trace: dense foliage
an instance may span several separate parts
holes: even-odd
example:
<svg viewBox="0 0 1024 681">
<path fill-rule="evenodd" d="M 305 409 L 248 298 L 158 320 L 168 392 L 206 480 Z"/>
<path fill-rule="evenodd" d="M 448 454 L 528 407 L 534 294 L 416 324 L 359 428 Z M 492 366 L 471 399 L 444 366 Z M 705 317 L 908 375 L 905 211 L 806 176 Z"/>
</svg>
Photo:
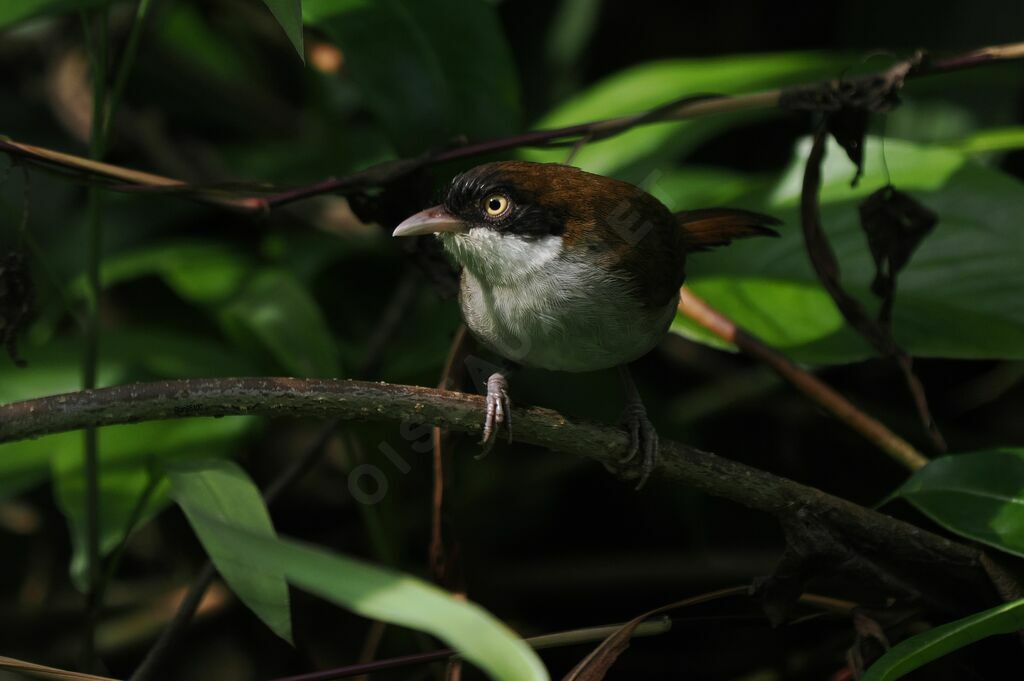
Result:
<svg viewBox="0 0 1024 681">
<path fill-rule="evenodd" d="M 428 244 L 395 244 L 387 236 L 399 219 L 427 205 L 451 175 L 489 157 L 564 162 L 640 184 L 674 210 L 730 204 L 778 216 L 782 237 L 693 256 L 686 285 L 709 304 L 834 387 L 936 460 L 909 474 L 760 364 L 680 313 L 666 342 L 636 367 L 658 433 L 808 484 L 963 542 L 984 545 L 991 581 L 925 565 L 919 583 L 871 581 L 849 566 L 807 562 L 802 587 L 850 605 L 826 612 L 795 592 L 783 625 L 771 627 L 758 599 L 735 593 L 672 611 L 672 629 L 636 639 L 607 678 L 793 679 L 896 678 L 932 661 L 913 678 L 1005 678 L 1000 670 L 1022 664 L 1019 640 L 1005 634 L 1024 627 L 1024 509 L 1024 69 L 1014 60 L 907 81 L 894 111 L 869 117 L 861 176 L 839 143 L 828 142 L 819 193 L 821 222 L 840 263 L 843 288 L 876 314 L 876 266 L 857 206 L 890 184 L 939 217 L 898 275 L 891 324 L 894 341 L 912 356 L 949 452 L 936 452 L 899 370 L 848 323 L 814 272 L 801 231 L 801 198 L 811 137 L 823 113 L 762 108 L 642 125 L 606 138 L 437 163 L 347 196 L 326 193 L 258 214 L 222 207 L 222 198 L 254 197 L 481 140 L 641 113 L 687 95 L 748 93 L 878 72 L 921 46 L 950 53 L 1018 38 L 1022 9 L 1012 2 L 963 4 L 924 26 L 910 10 L 875 1 L 853 9 L 819 9 L 771 32 L 774 12 L 747 2 L 742 12 L 646 3 L 430 0 L 5 0 L 0 12 L 0 139 L 73 154 L 73 164 L 6 153 L 0 160 L 0 335 L 10 355 L 0 357 L 0 404 L 98 386 L 191 377 L 276 376 L 355 378 L 437 386 L 460 322 L 448 263 Z M 1 655 L 126 679 L 132 675 L 208 555 L 221 578 L 154 678 L 267 679 L 452 646 L 467 661 L 466 678 L 539 679 L 567 674 L 604 636 L 536 654 L 520 637 L 629 620 L 658 606 L 773 575 L 788 542 L 775 519 L 658 479 L 639 493 L 591 462 L 521 445 L 506 445 L 479 462 L 470 437 L 449 440 L 442 571 L 430 551 L 433 493 L 430 430 L 415 424 L 376 424 L 230 416 L 108 426 L 97 431 L 99 504 L 88 492 L 88 436 L 76 431 L 0 445 Z M 516 379 L 514 401 L 612 423 L 622 410 L 612 374 L 560 376 L 527 369 Z M 80 161 L 86 157 L 182 180 L 187 188 L 133 188 L 103 179 Z M 312 450 L 324 455 L 269 508 L 259 492 Z M 444 670 L 421 664 L 379 674 L 379 678 L 424 678 Z M 99 558 L 90 557 L 90 514 L 96 512 Z"/>
</svg>

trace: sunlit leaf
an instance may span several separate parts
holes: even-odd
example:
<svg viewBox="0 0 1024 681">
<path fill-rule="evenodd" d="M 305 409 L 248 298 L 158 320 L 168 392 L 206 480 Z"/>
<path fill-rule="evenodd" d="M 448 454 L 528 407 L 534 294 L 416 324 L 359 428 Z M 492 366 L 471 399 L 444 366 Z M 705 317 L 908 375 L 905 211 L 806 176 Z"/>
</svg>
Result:
<svg viewBox="0 0 1024 681">
<path fill-rule="evenodd" d="M 126 251 L 105 257 L 101 269 L 101 281 L 105 287 L 148 276 L 160 276 L 182 298 L 195 303 L 208 304 L 222 302 L 236 292 L 253 267 L 251 259 L 224 244 L 212 241 L 200 242 L 185 242 L 157 243 L 143 249 Z M 83 295 L 87 287 L 83 276 L 73 282 L 70 289 L 73 295 Z"/>
<path fill-rule="evenodd" d="M 263 0 L 279 23 L 301 59 L 305 59 L 303 43 L 303 29 L 301 0 Z"/>
<path fill-rule="evenodd" d="M 972 453 L 951 455 L 938 458 L 916 472 L 894 495 L 905 499 L 935 521 L 953 532 L 1024 557 L 1024 449 L 999 449 Z"/>
<path fill-rule="evenodd" d="M 171 497 L 181 507 L 214 565 L 236 595 L 277 634 L 292 643 L 292 630 L 289 594 L 282 567 L 261 561 L 232 543 L 223 541 L 224 527 L 267 540 L 274 540 L 276 536 L 269 513 L 259 491 L 245 472 L 233 462 L 217 459 L 167 466 L 167 475 L 171 484 Z"/>
<path fill-rule="evenodd" d="M 641 113 L 685 96 L 705 94 L 729 94 L 742 93 L 835 75 L 845 61 L 835 56 L 821 53 L 739 55 L 712 58 L 667 60 L 643 64 L 617 72 L 557 107 L 536 124 L 536 128 L 553 128 L 624 115 Z M 587 143 L 574 158 L 573 164 L 595 173 L 615 175 L 636 182 L 643 182 L 653 172 L 710 136 L 740 122 L 777 114 L 769 109 L 676 122 L 646 125 L 606 140 Z M 523 150 L 523 157 L 529 160 L 552 162 L 564 162 L 567 152 L 563 149 L 550 150 Z"/>
<path fill-rule="evenodd" d="M 857 203 L 889 180 L 939 215 L 939 222 L 901 274 L 895 302 L 893 328 L 896 340 L 913 355 L 964 358 L 1024 358 L 1024 309 L 1017 294 L 1024 286 L 1024 232 L 1018 227 L 1024 220 L 1024 189 L 1020 182 L 996 170 L 987 168 L 953 150 L 888 140 L 883 150 L 878 138 L 867 139 L 865 175 L 856 188 L 849 187 L 855 168 L 837 145 L 831 145 L 823 169 L 822 222 L 840 262 L 842 285 L 872 309 L 878 302 L 869 291 L 875 268 L 858 218 Z M 710 253 L 695 254 L 688 260 L 688 284 L 696 294 L 771 344 L 781 348 L 797 360 L 814 363 L 849 362 L 873 356 L 871 348 L 842 322 L 830 297 L 819 285 L 806 256 L 797 213 L 806 146 L 800 146 L 793 165 L 768 196 L 749 197 L 739 204 L 782 218 L 781 239 L 750 239 Z M 678 321 L 675 329 L 689 334 L 686 322 Z"/>
<path fill-rule="evenodd" d="M 991 609 L 934 628 L 903 641 L 891 649 L 871 666 L 862 677 L 862 681 L 893 681 L 932 661 L 989 636 L 1012 633 L 1024 629 L 1024 599 L 1000 605 Z"/>
<path fill-rule="evenodd" d="M 983 130 L 956 142 L 951 143 L 950 146 L 965 153 L 984 153 L 1006 151 L 1024 148 L 1024 126 L 1016 126 Z"/>
<path fill-rule="evenodd" d="M 284 574 L 288 582 L 299 588 L 322 597 L 368 618 L 417 629 L 437 636 L 485 671 L 491 678 L 503 681 L 542 681 L 550 678 L 534 652 L 508 628 L 477 605 L 455 597 L 439 588 L 410 576 L 296 541 L 266 537 L 210 517 L 203 521 L 209 534 L 214 535 L 219 546 L 237 562 L 236 569 L 249 571 L 256 565 L 262 571 Z"/>
</svg>

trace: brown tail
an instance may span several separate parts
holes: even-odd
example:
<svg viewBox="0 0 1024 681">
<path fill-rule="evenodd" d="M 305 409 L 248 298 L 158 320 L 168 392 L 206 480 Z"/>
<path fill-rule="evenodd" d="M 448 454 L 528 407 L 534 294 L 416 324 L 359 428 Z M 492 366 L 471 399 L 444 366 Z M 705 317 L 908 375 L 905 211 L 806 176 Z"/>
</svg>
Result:
<svg viewBox="0 0 1024 681">
<path fill-rule="evenodd" d="M 780 221 L 773 217 L 740 209 L 713 208 L 679 212 L 675 214 L 679 224 L 683 231 L 688 251 L 704 250 L 729 244 L 733 239 L 757 236 L 780 236 L 770 225 L 780 225 Z"/>
</svg>

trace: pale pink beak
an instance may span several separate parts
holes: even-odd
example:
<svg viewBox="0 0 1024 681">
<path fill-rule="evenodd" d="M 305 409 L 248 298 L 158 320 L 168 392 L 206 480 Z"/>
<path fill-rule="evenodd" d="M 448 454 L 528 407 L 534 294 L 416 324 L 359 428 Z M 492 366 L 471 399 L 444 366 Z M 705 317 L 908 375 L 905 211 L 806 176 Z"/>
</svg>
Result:
<svg viewBox="0 0 1024 681">
<path fill-rule="evenodd" d="M 468 228 L 465 223 L 459 220 L 446 211 L 443 206 L 435 206 L 415 214 L 400 223 L 393 232 L 393 237 L 413 236 L 444 232 L 467 232 Z"/>
</svg>

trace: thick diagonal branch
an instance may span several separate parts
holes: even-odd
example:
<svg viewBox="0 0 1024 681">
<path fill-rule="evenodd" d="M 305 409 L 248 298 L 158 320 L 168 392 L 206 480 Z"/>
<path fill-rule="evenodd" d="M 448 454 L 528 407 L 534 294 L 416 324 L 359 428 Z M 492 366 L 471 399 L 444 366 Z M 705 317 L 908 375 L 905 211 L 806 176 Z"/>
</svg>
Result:
<svg viewBox="0 0 1024 681">
<path fill-rule="evenodd" d="M 440 425 L 455 430 L 477 433 L 481 427 L 484 402 L 480 396 L 419 387 L 345 380 L 281 378 L 227 378 L 178 380 L 120 386 L 39 398 L 0 406 L 0 443 L 88 427 L 185 417 L 254 414 L 276 417 L 309 417 L 348 420 L 389 420 Z M 823 521 L 860 549 L 884 553 L 894 560 L 972 569 L 978 566 L 979 551 L 808 486 L 678 443 L 664 440 L 661 444 L 662 464 L 655 474 L 674 479 L 715 496 L 726 498 L 751 508 L 783 517 L 799 512 Z M 629 445 L 626 433 L 616 428 L 571 419 L 546 408 L 515 409 L 515 440 L 594 460 L 614 469 Z"/>
</svg>

